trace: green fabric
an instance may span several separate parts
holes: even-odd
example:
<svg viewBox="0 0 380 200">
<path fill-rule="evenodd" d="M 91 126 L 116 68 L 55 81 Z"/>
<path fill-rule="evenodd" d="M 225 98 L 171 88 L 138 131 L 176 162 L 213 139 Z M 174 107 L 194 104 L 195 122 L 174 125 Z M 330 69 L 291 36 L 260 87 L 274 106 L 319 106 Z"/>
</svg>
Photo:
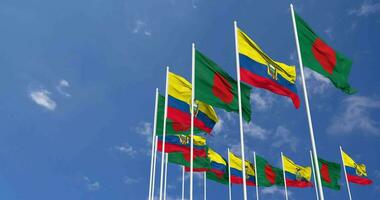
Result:
<svg viewBox="0 0 380 200">
<path fill-rule="evenodd" d="M 350 60 L 340 53 L 334 50 L 325 43 L 323 41 L 311 28 L 301 17 L 295 14 L 297 30 L 299 42 L 302 58 L 303 65 L 315 71 L 331 80 L 335 87 L 340 89 L 344 92 L 348 94 L 352 94 L 356 92 L 356 90 L 352 88 L 348 82 L 348 77 L 350 73 L 351 69 L 352 61 Z M 317 59 L 316 55 L 313 51 L 313 45 L 315 47 L 317 39 L 319 44 L 323 44 L 323 46 L 329 48 L 323 48 L 318 50 L 314 50 L 320 53 Z M 321 62 L 324 63 L 329 63 L 334 66 L 332 73 L 331 73 L 322 66 Z M 328 56 L 335 54 L 335 58 L 331 60 L 334 56 Z"/>
<path fill-rule="evenodd" d="M 228 172 L 225 173 L 222 177 L 218 177 L 215 173 L 211 172 L 207 172 L 206 175 L 207 179 L 209 179 L 222 184 L 228 185 L 229 183 Z"/>
<path fill-rule="evenodd" d="M 190 167 L 190 159 L 187 160 L 184 155 L 185 154 L 181 153 L 177 152 L 179 153 L 169 153 L 168 156 L 168 162 L 180 165 L 187 167 Z M 199 168 L 206 169 L 210 169 L 210 160 L 206 157 L 195 157 L 195 158 L 193 161 L 193 168 L 195 169 Z M 190 155 L 187 156 L 190 157 Z"/>
<path fill-rule="evenodd" d="M 318 158 L 320 174 L 321 175 L 322 185 L 331 189 L 338 190 L 340 190 L 340 186 L 339 183 L 341 171 L 341 166 L 340 164 L 324 160 L 325 159 Z M 324 164 L 324 168 L 323 166 Z"/>
<path fill-rule="evenodd" d="M 158 99 L 157 106 L 157 110 L 156 129 L 156 135 L 160 136 L 163 135 L 163 130 L 165 105 L 165 97 L 161 95 L 160 94 Z M 166 129 L 166 134 L 169 135 L 176 135 L 181 134 L 186 135 L 190 135 L 190 130 L 188 131 L 181 131 L 181 132 L 173 130 L 173 125 L 175 124 L 172 120 L 168 119 L 167 118 Z M 198 134 L 203 133 L 203 131 L 195 127 L 194 128 L 194 134 Z"/>
<path fill-rule="evenodd" d="M 256 158 L 257 176 L 258 186 L 269 187 L 274 185 L 283 186 L 284 184 L 283 174 L 283 170 L 279 168 L 274 167 L 269 164 L 268 161 L 261 157 L 257 155 L 256 154 Z"/>
<path fill-rule="evenodd" d="M 229 74 L 224 71 L 215 63 L 204 55 L 198 51 L 196 51 L 195 56 L 195 98 L 210 105 L 223 109 L 229 112 L 239 112 L 238 99 L 238 90 L 237 81 L 232 78 Z M 251 88 L 245 84 L 241 83 L 242 112 L 244 120 L 248 122 L 250 121 L 251 117 L 250 94 Z"/>
</svg>

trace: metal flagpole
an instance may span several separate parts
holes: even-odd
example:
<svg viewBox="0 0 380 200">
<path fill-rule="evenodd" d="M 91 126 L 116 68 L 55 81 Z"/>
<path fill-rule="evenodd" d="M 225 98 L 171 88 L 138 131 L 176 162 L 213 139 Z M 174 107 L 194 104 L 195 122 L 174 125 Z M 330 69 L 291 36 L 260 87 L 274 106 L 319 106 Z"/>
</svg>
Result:
<svg viewBox="0 0 380 200">
<path fill-rule="evenodd" d="M 165 159 L 164 161 L 165 149 L 166 131 L 166 125 L 167 111 L 168 99 L 168 95 L 169 73 L 169 68 L 167 65 L 166 72 L 166 76 L 165 95 L 165 103 L 163 129 L 162 149 L 161 156 L 161 165 L 160 184 L 160 191 L 159 200 L 162 200 L 163 198 L 162 194 L 163 190 L 164 169 L 164 165 Z"/>
<path fill-rule="evenodd" d="M 163 199 L 166 200 L 166 195 L 167 197 L 166 193 L 167 189 L 166 191 L 167 185 L 167 176 L 168 160 L 168 153 L 164 153 L 166 154 L 165 157 L 165 171 L 164 186 L 164 195 Z"/>
<path fill-rule="evenodd" d="M 207 198 L 207 188 L 206 181 L 207 177 L 206 176 L 206 172 L 204 172 L 204 200 L 208 199 Z"/>
<path fill-rule="evenodd" d="M 196 44 L 192 43 L 192 85 L 191 104 L 191 136 L 190 141 L 191 139 L 190 158 L 190 200 L 193 200 L 193 155 L 193 144 L 194 126 L 194 103 L 195 85 L 195 45 Z"/>
<path fill-rule="evenodd" d="M 343 153 L 342 148 L 340 145 L 340 150 L 342 161 L 344 171 L 346 183 L 349 196 L 349 199 L 352 200 L 351 192 L 350 189 L 348 179 L 346 170 L 345 165 L 345 163 L 343 157 Z"/>
<path fill-rule="evenodd" d="M 151 200 L 155 199 L 154 198 L 155 190 L 155 184 L 156 170 L 156 166 L 157 152 L 157 148 L 158 136 L 155 136 L 155 140 L 154 141 L 155 143 L 154 158 L 153 171 L 152 186 Z"/>
<path fill-rule="evenodd" d="M 299 62 L 302 82 L 304 95 L 306 108 L 308 121 L 309 128 L 313 154 L 313 158 L 316 164 L 317 162 L 318 164 L 318 158 L 315 140 L 314 137 L 314 133 L 313 128 L 311 115 L 309 105 L 308 95 L 307 93 L 306 84 L 304 76 L 303 66 L 300 48 L 298 38 L 298 34 L 296 26 L 295 16 L 293 6 L 294 5 L 290 4 L 292 17 L 294 31 L 297 49 Z M 324 199 L 323 191 L 320 177 L 321 178 L 319 170 L 316 170 L 318 187 L 320 195 L 320 200 L 325 200 Z"/>
<path fill-rule="evenodd" d="M 286 200 L 288 200 L 288 196 L 287 187 L 286 181 L 285 170 L 283 156 L 283 152 L 281 152 L 281 157 L 283 172 L 283 177 L 284 181 L 285 193 Z"/>
<path fill-rule="evenodd" d="M 243 192 L 244 200 L 247 200 L 247 196 L 246 177 L 245 160 L 244 143 L 243 126 L 242 107 L 241 97 L 240 74 L 240 64 L 238 48 L 238 43 L 237 38 L 238 40 L 237 33 L 237 23 L 238 22 L 234 21 L 235 42 L 235 46 L 236 64 L 237 77 L 238 93 L 239 110 L 240 134 L 241 152 L 242 158 L 242 162 L 243 182 Z"/>
<path fill-rule="evenodd" d="M 148 199 L 150 199 L 152 200 L 151 195 L 152 197 L 152 182 L 154 174 L 153 173 L 154 158 L 155 148 L 155 144 L 156 126 L 157 113 L 158 101 L 158 88 L 156 88 L 155 100 L 155 104 L 154 113 L 155 111 L 154 118 L 153 128 L 152 141 L 151 158 L 150 174 L 149 187 L 149 195 Z"/>
<path fill-rule="evenodd" d="M 232 192 L 231 188 L 232 190 L 231 185 L 231 175 L 230 160 L 230 151 L 228 147 L 228 169 L 229 185 L 229 200 L 232 200 Z"/>
<path fill-rule="evenodd" d="M 315 169 L 312 153 L 311 149 L 310 151 L 310 157 L 312 166 L 312 170 L 314 182 L 314 185 L 316 194 L 317 200 L 319 200 L 318 189 L 317 185 L 315 172 L 316 168 Z"/>
<path fill-rule="evenodd" d="M 185 180 L 185 166 L 182 166 L 182 200 L 184 200 L 184 194 L 185 186 L 184 188 Z"/>
<path fill-rule="evenodd" d="M 258 185 L 259 185 L 258 180 L 257 168 L 256 161 L 256 154 L 254 151 L 254 161 L 255 179 L 256 185 L 255 183 L 256 187 L 256 199 L 259 200 L 259 193 L 258 188 L 259 190 Z"/>
</svg>

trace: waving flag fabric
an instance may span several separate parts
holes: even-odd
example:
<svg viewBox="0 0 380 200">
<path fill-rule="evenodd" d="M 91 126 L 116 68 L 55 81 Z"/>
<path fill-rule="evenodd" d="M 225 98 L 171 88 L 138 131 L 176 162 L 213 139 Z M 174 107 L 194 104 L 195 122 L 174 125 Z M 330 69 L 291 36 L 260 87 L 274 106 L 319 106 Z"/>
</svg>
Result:
<svg viewBox="0 0 380 200">
<path fill-rule="evenodd" d="M 169 74 L 168 99 L 168 105 L 167 118 L 175 122 L 177 126 L 172 128 L 179 131 L 189 131 L 191 124 L 191 109 L 190 111 L 192 87 L 190 83 L 184 78 L 180 76 L 170 72 Z M 194 127 L 195 127 L 207 133 L 210 133 L 218 119 L 217 115 L 212 107 L 200 101 L 196 101 L 195 104 L 195 109 Z"/>
<path fill-rule="evenodd" d="M 227 111 L 239 112 L 238 100 L 238 96 L 237 81 L 233 79 L 230 75 L 223 70 L 215 63 L 200 52 L 196 50 L 195 57 L 195 98 L 201 101 L 216 107 L 221 108 Z M 243 118 L 248 122 L 250 121 L 251 117 L 250 94 L 251 88 L 245 84 L 241 84 L 242 109 L 243 113 Z"/>
<path fill-rule="evenodd" d="M 268 161 L 261 157 L 257 155 L 256 156 L 256 161 L 257 173 L 258 185 L 260 186 L 269 187 L 275 185 L 284 186 L 283 170 L 279 168 L 274 167 L 269 164 Z"/>
<path fill-rule="evenodd" d="M 348 181 L 354 183 L 362 185 L 365 185 L 372 184 L 372 180 L 370 180 L 367 176 L 366 166 L 363 164 L 357 163 L 349 156 L 344 152 L 342 150 L 343 163 L 346 170 L 347 176 Z"/>
<path fill-rule="evenodd" d="M 341 168 L 340 164 L 324 160 L 325 159 L 318 158 L 320 174 L 321 174 L 322 185 L 331 189 L 338 190 L 340 190 L 339 180 L 341 176 L 340 174 L 341 172 Z"/>
<path fill-rule="evenodd" d="M 229 162 L 231 173 L 231 183 L 238 184 L 243 184 L 243 179 L 242 164 L 242 160 L 238 157 L 234 155 L 234 154 L 230 152 L 230 164 Z M 246 171 L 246 184 L 250 186 L 255 186 L 255 174 L 254 165 L 251 163 L 247 161 L 245 161 Z"/>
<path fill-rule="evenodd" d="M 311 28 L 300 16 L 295 13 L 296 24 L 299 42 L 302 58 L 303 64 L 307 67 L 315 71 L 331 80 L 335 87 L 340 89 L 344 92 L 348 94 L 352 94 L 356 92 L 356 90 L 352 88 L 348 82 L 348 77 L 350 73 L 351 69 L 352 62 L 347 58 L 343 55 L 336 51 L 323 41 Z"/>
<path fill-rule="evenodd" d="M 312 183 L 310 182 L 311 176 L 312 170 L 311 172 L 311 167 L 306 167 L 295 164 L 292 160 L 285 156 L 282 157 L 283 161 L 284 168 L 286 180 L 286 185 L 289 187 L 298 187 L 302 188 L 307 187 L 311 187 Z"/>
<path fill-rule="evenodd" d="M 185 154 L 177 152 L 178 153 L 169 153 L 168 156 L 168 160 L 171 164 L 172 163 L 180 165 L 185 166 L 185 168 L 189 168 L 190 166 L 190 156 L 185 156 Z M 210 162 L 208 158 L 209 157 L 194 157 L 193 160 L 193 170 L 196 172 L 201 172 L 208 171 L 210 168 Z"/>
<path fill-rule="evenodd" d="M 182 152 L 186 158 L 188 156 L 190 159 L 190 136 L 182 135 L 167 135 L 165 139 L 165 153 L 180 152 Z M 193 139 L 194 144 L 193 147 L 194 157 L 207 157 L 207 150 L 206 139 L 200 136 L 198 136 L 194 135 L 194 141 Z M 162 147 L 163 137 L 158 135 L 158 139 L 157 146 L 158 151 L 162 151 Z"/>
<path fill-rule="evenodd" d="M 238 40 L 238 46 L 240 65 L 240 71 L 241 81 L 246 83 L 255 87 L 266 89 L 274 93 L 291 98 L 295 107 L 299 109 L 300 102 L 295 84 L 296 76 L 296 70 L 294 66 L 289 66 L 283 63 L 275 61 L 265 54 L 257 44 L 242 31 L 239 29 L 237 30 Z"/>
<path fill-rule="evenodd" d="M 210 161 L 210 169 L 207 173 L 206 175 L 208 179 L 213 180 L 220 183 L 224 184 L 228 184 L 228 169 L 226 160 L 219 154 L 210 148 L 208 150 L 208 157 Z"/>
</svg>

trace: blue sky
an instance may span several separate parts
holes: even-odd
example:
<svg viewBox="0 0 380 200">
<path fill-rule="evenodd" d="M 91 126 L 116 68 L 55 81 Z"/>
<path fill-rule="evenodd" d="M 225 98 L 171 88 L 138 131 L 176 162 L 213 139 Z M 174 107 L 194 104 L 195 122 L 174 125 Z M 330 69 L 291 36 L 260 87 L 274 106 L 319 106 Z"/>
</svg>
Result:
<svg viewBox="0 0 380 200">
<path fill-rule="evenodd" d="M 0 199 L 14 200 L 35 199 L 114 199 L 145 199 L 148 194 L 150 138 L 152 128 L 155 87 L 163 91 L 165 80 L 165 66 L 170 65 L 172 71 L 190 79 L 191 53 L 191 43 L 195 41 L 198 49 L 211 58 L 232 75 L 236 76 L 234 55 L 233 20 L 237 20 L 240 28 L 253 38 L 273 59 L 298 66 L 288 1 L 262 0 L 225 0 L 221 1 L 187 0 L 183 1 L 169 0 L 154 1 L 150 0 L 131 1 L 127 0 L 72 0 L 60 1 L 38 0 L 1 0 L 0 5 L 0 63 L 2 71 L 0 75 Z M 378 155 L 380 131 L 380 83 L 376 74 L 380 73 L 377 60 L 380 50 L 380 2 L 372 0 L 334 1 L 320 0 L 293 1 L 297 11 L 314 29 L 317 33 L 336 49 L 354 61 L 349 82 L 359 91 L 356 95 L 348 96 L 337 90 L 327 81 L 311 71 L 306 71 L 312 113 L 319 156 L 340 163 L 339 144 L 357 160 L 365 163 L 375 184 L 365 187 L 351 185 L 353 199 L 376 199 L 380 194 L 380 159 Z M 252 89 L 252 123 L 245 125 L 247 155 L 252 157 L 253 150 L 279 167 L 281 151 L 300 164 L 309 165 L 310 142 L 302 90 L 298 82 L 298 89 L 302 100 L 300 110 L 295 110 L 289 100 L 259 89 Z M 217 110 L 221 122 L 208 140 L 208 144 L 223 155 L 227 155 L 227 146 L 237 153 L 239 149 L 238 115 Z M 180 195 L 180 171 L 178 166 L 169 165 L 168 188 L 169 199 L 177 199 Z M 208 181 L 208 199 L 227 198 L 227 187 Z M 260 189 L 261 199 L 283 199 L 283 188 Z M 290 189 L 291 199 L 314 199 L 314 193 L 312 189 Z M 348 199 L 343 177 L 341 178 L 342 190 L 338 192 L 325 189 L 325 196 L 329 199 Z M 196 175 L 195 192 L 198 200 L 202 195 L 201 179 Z M 233 186 L 234 199 L 241 199 L 241 186 Z M 255 188 L 249 188 L 249 198 L 253 198 Z"/>
</svg>

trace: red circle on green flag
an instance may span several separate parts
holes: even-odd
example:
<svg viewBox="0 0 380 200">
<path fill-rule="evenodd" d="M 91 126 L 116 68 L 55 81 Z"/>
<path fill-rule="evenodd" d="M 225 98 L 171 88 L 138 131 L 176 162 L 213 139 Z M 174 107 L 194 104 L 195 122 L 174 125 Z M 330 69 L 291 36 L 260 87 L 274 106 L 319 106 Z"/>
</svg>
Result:
<svg viewBox="0 0 380 200">
<path fill-rule="evenodd" d="M 227 104 L 228 104 L 232 102 L 234 98 L 234 96 L 232 93 L 231 88 L 232 88 L 229 82 L 223 77 L 220 74 L 216 73 L 215 72 L 214 77 L 212 91 L 214 96 L 215 96 L 223 102 Z"/>
<path fill-rule="evenodd" d="M 315 58 L 322 67 L 324 70 L 330 74 L 332 74 L 337 61 L 336 58 L 336 52 L 328 45 L 319 38 L 317 38 L 314 42 L 312 46 L 312 51 Z"/>
<path fill-rule="evenodd" d="M 265 172 L 266 178 L 272 185 L 275 184 L 276 177 L 276 173 L 273 171 L 272 167 L 268 164 L 266 164 L 265 167 Z"/>
</svg>

